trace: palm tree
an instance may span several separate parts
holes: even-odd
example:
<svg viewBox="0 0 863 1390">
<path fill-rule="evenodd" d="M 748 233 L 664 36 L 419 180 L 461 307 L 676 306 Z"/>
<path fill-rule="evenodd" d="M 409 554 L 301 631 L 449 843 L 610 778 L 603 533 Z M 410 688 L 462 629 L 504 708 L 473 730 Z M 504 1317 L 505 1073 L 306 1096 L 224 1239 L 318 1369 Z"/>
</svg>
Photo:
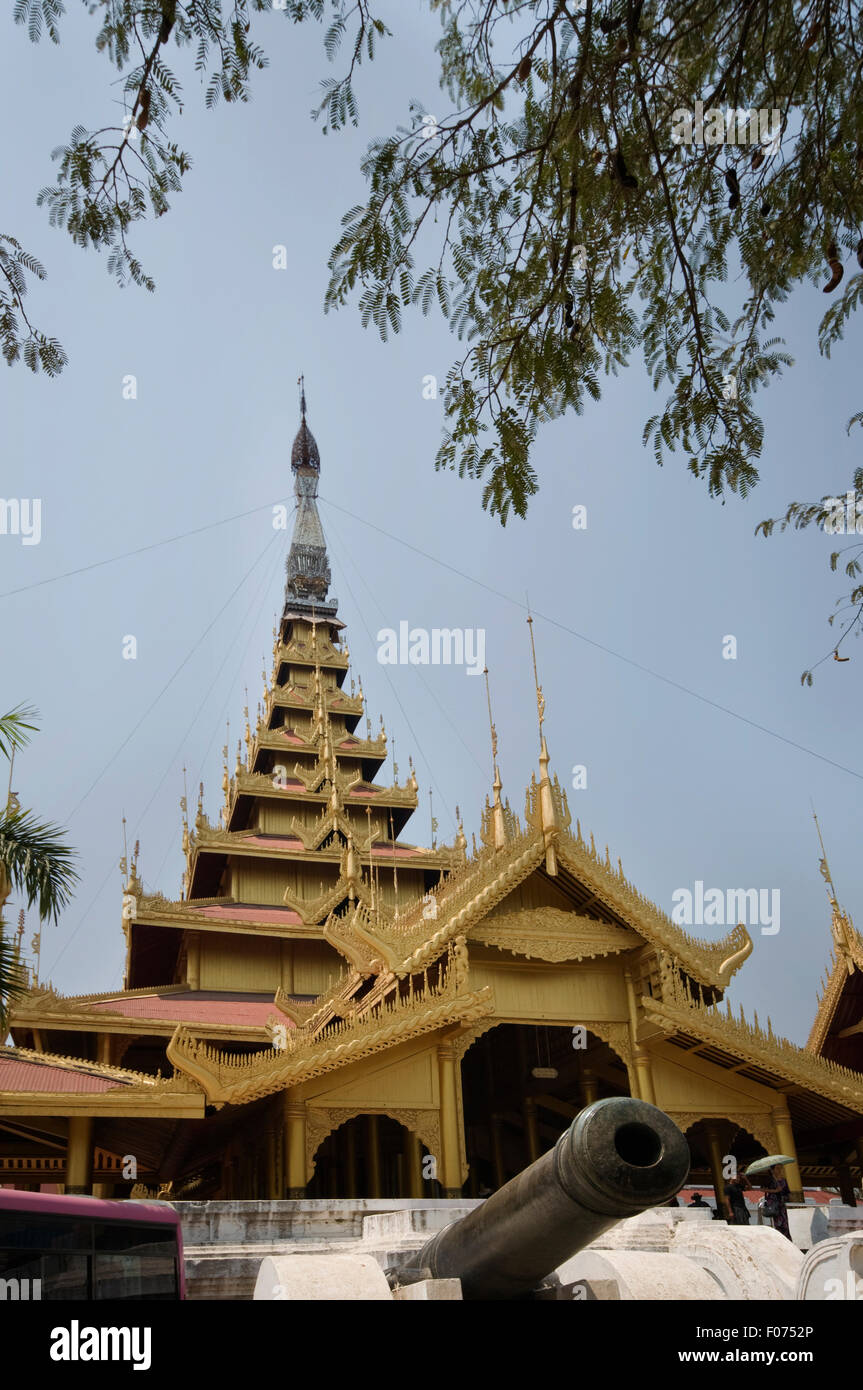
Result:
<svg viewBox="0 0 863 1390">
<path fill-rule="evenodd" d="M 70 900 L 73 888 L 79 876 L 72 864 L 76 853 L 62 842 L 60 827 L 39 820 L 29 811 L 22 811 L 10 793 L 5 808 L 0 815 L 0 913 L 12 890 L 24 894 L 28 908 L 37 902 L 40 918 L 56 920 Z M 12 942 L 3 935 L 4 922 L 0 914 L 0 1043 L 5 1036 L 8 1003 L 27 991 L 26 978 Z M 38 717 L 36 710 L 28 706 L 20 705 L 0 718 L 0 753 L 11 761 L 16 751 L 26 746 L 38 726 L 30 721 Z"/>
</svg>

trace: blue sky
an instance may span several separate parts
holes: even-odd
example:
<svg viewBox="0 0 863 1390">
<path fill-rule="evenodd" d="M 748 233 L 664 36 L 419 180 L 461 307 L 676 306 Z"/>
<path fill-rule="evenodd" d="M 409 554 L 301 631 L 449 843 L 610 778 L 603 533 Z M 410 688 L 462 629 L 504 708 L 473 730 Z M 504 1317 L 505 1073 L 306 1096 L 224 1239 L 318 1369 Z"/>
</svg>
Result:
<svg viewBox="0 0 863 1390">
<path fill-rule="evenodd" d="M 290 447 L 298 422 L 296 378 L 305 373 L 309 417 L 322 457 L 321 508 L 339 604 L 374 726 L 383 712 L 403 781 L 413 753 L 422 798 L 406 837 L 427 844 L 429 782 L 442 838 L 452 842 L 457 802 L 471 837 L 492 778 L 484 683 L 456 668 L 378 665 L 376 634 L 384 626 L 484 628 L 505 793 L 519 813 L 539 749 L 524 596 L 530 594 L 553 768 L 568 788 L 574 765 L 587 766 L 587 788 L 568 792 L 572 812 L 643 892 L 670 913 L 674 890 L 695 885 L 781 890 L 781 931 L 761 935 L 730 996 L 798 1042 L 806 1038 L 831 940 L 810 801 L 818 809 L 841 902 L 863 921 L 860 873 L 859 649 L 847 665 L 824 664 L 812 689 L 801 688 L 799 673 L 832 648 L 826 617 L 843 588 L 826 564 L 833 541 L 816 530 L 763 540 L 753 530 L 791 501 L 843 488 L 860 456 L 844 425 L 859 404 L 859 325 L 828 364 L 818 357 L 814 333 L 824 302 L 817 288 L 799 290 L 777 322 L 797 365 L 763 396 L 766 436 L 759 487 L 748 500 L 713 501 L 680 461 L 657 468 L 640 435 L 657 402 L 641 364 L 605 384 L 603 402 L 542 428 L 534 456 L 542 487 L 525 520 L 502 527 L 481 510 L 481 486 L 433 471 L 443 407 L 422 397 L 423 376 L 444 378 L 457 350 L 442 319 L 408 314 L 402 334 L 383 345 L 351 306 L 325 317 L 326 262 L 344 211 L 364 198 L 359 159 L 368 141 L 406 119 L 411 97 L 439 116 L 448 108 L 437 87 L 436 20 L 414 7 L 390 7 L 394 38 L 359 82 L 361 128 L 326 137 L 309 118 L 320 78 L 331 75 L 316 25 L 296 30 L 279 15 L 264 16 L 259 35 L 271 58 L 248 106 L 208 111 L 191 72 L 178 134 L 195 165 L 169 215 L 135 232 L 135 244 L 158 292 L 116 288 L 100 256 L 76 248 L 34 204 L 52 174 L 50 152 L 77 122 L 98 128 L 121 109 L 120 88 L 91 45 L 95 22 L 76 8 L 64 20 L 62 46 L 33 45 L 7 14 L 0 54 L 0 116 L 6 132 L 4 227 L 45 263 L 50 278 L 30 294 L 32 316 L 65 344 L 71 364 L 57 381 L 2 368 L 2 496 L 42 498 L 41 544 L 0 536 L 0 587 L 2 610 L 1 704 L 36 703 L 43 731 L 16 764 L 13 784 L 23 804 L 64 825 L 80 854 L 82 881 L 73 906 L 43 936 L 43 973 L 67 994 L 119 987 L 123 968 L 120 860 L 124 813 L 146 886 L 177 897 L 182 872 L 179 806 L 185 762 L 191 796 L 203 776 L 209 813 L 217 817 L 226 717 L 233 749 L 241 730 L 245 686 L 254 710 L 282 596 L 287 535 L 272 529 L 271 504 L 291 497 Z M 197 534 L 58 581 L 52 577 L 200 528 Z M 273 270 L 272 247 L 288 247 L 288 270 Z M 572 507 L 587 506 L 588 528 L 572 530 Z M 722 659 L 725 635 L 737 636 L 738 660 Z M 123 637 L 137 637 L 138 659 L 122 659 Z M 137 377 L 137 400 L 122 398 L 125 375 Z"/>
</svg>

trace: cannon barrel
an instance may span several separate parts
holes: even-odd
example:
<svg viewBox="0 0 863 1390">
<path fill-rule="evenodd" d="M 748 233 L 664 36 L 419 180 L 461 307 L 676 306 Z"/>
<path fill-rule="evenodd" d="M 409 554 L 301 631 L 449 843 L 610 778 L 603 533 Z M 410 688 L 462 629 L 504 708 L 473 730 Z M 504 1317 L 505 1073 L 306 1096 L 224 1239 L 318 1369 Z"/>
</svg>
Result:
<svg viewBox="0 0 863 1390">
<path fill-rule="evenodd" d="M 665 1113 L 644 1101 L 626 1097 L 600 1100 L 584 1108 L 552 1148 L 467 1215 L 436 1234 L 409 1260 L 412 1266 L 430 1269 L 434 1278 L 459 1277 L 465 1299 L 511 1299 L 529 1294 L 548 1274 L 616 1222 L 668 1201 L 683 1185 L 689 1173 L 690 1153 L 683 1134 Z"/>
</svg>

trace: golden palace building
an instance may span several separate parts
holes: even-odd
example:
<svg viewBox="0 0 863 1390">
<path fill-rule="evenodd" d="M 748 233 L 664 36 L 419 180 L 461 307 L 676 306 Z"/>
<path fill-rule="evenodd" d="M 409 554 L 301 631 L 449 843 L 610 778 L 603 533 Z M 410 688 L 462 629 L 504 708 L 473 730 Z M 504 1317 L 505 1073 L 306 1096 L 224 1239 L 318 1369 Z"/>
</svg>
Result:
<svg viewBox="0 0 863 1390">
<path fill-rule="evenodd" d="M 768 1152 L 794 1155 L 789 1187 L 828 1183 L 852 1203 L 863 1160 L 863 941 L 833 899 L 834 954 L 808 1045 L 802 1049 L 723 1007 L 723 996 L 753 947 L 742 924 L 717 941 L 696 940 L 647 899 L 571 820 L 565 795 L 550 772 L 539 689 L 539 765 L 527 788 L 523 821 L 502 801 L 493 724 L 494 784 L 482 814 L 481 845 L 469 849 L 461 825 L 453 846 L 424 848 L 402 838 L 417 803 L 417 780 L 385 787 L 376 779 L 387 756 L 386 732 L 357 731 L 365 708 L 349 677 L 349 654 L 336 606 L 316 499 L 320 462 L 304 406 L 292 456 L 297 511 L 271 679 L 254 729 L 248 720 L 232 777 L 225 766 L 222 822 L 210 823 L 200 795 L 193 825 L 184 818 L 185 887 L 180 901 L 142 891 L 137 851 L 127 867 L 122 917 L 127 949 L 123 990 L 70 998 L 38 986 L 13 1006 L 10 1047 L 0 1047 L 0 1182 L 119 1196 L 145 1192 L 192 1198 L 456 1197 L 493 1191 L 551 1145 L 582 1107 L 600 1097 L 633 1094 L 671 1114 L 691 1142 L 693 1171 L 722 1190 L 729 1154 L 742 1163 Z"/>
</svg>

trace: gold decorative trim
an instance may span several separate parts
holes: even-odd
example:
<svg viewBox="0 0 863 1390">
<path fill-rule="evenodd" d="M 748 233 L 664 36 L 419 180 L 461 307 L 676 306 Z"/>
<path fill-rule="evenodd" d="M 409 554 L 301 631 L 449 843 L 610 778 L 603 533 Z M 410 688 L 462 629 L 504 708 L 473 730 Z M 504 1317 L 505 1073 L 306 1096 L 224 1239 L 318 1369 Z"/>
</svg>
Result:
<svg viewBox="0 0 863 1390">
<path fill-rule="evenodd" d="M 745 1130 L 752 1138 L 764 1148 L 766 1154 L 777 1151 L 777 1143 L 774 1126 L 768 1113 L 727 1110 L 721 1110 L 709 1113 L 700 1110 L 694 1111 L 679 1111 L 671 1107 L 666 1112 L 678 1127 L 685 1134 L 698 1123 L 713 1120 L 726 1120 L 733 1126 L 733 1132 L 731 1142 L 732 1147 L 741 1130 Z"/>
<path fill-rule="evenodd" d="M 415 993 L 409 998 L 381 1001 L 377 1013 L 340 1021 L 325 1032 L 308 1036 L 306 1030 L 293 1030 L 287 1034 L 287 1047 L 238 1057 L 226 1055 L 191 1033 L 188 1028 L 178 1027 L 168 1046 L 167 1055 L 172 1064 L 198 1081 L 212 1102 L 246 1103 L 310 1079 L 451 1023 L 489 1015 L 494 1007 L 492 990 L 488 987 L 474 993 L 458 994 L 450 971 L 446 983 Z"/>
<path fill-rule="evenodd" d="M 712 942 L 691 936 L 634 887 L 625 877 L 620 864 L 617 873 L 612 867 L 608 850 L 603 864 L 592 838 L 589 849 L 577 822 L 577 835 L 563 833 L 558 840 L 558 854 L 563 865 L 638 934 L 655 946 L 670 951 L 697 980 L 721 988 L 725 986 L 748 952 L 745 948 L 750 939 L 745 927 L 739 924 L 718 941 Z"/>
<path fill-rule="evenodd" d="M 438 1109 L 407 1109 L 385 1105 L 368 1104 L 363 1106 L 331 1107 L 309 1107 L 306 1112 L 306 1182 L 310 1182 L 314 1174 L 317 1151 L 327 1137 L 351 1119 L 361 1115 L 376 1114 L 387 1116 L 417 1135 L 431 1155 L 440 1156 L 440 1123 Z"/>
<path fill-rule="evenodd" d="M 635 948 L 642 944 L 642 939 L 635 932 L 564 910 L 546 907 L 496 915 L 470 930 L 470 939 L 524 956 L 554 962 L 583 959 L 607 955 Z"/>
<path fill-rule="evenodd" d="M 863 1113 L 863 1075 L 799 1047 L 773 1033 L 770 1019 L 766 1033 L 760 1025 L 756 1014 L 751 1025 L 741 1013 L 738 1020 L 732 1016 L 729 1002 L 726 1013 L 721 1013 L 717 1005 L 707 1006 L 696 1003 L 681 982 L 675 978 L 674 998 L 660 1000 L 642 995 L 641 1003 L 647 1017 L 667 1032 L 682 1031 L 726 1049 L 743 1060 L 837 1102 L 858 1113 Z"/>
<path fill-rule="evenodd" d="M 597 1036 L 609 1046 L 624 1063 L 629 1071 L 633 1066 L 634 1062 L 629 1024 L 625 1022 L 591 1021 L 584 1020 L 582 1026 Z"/>
</svg>

